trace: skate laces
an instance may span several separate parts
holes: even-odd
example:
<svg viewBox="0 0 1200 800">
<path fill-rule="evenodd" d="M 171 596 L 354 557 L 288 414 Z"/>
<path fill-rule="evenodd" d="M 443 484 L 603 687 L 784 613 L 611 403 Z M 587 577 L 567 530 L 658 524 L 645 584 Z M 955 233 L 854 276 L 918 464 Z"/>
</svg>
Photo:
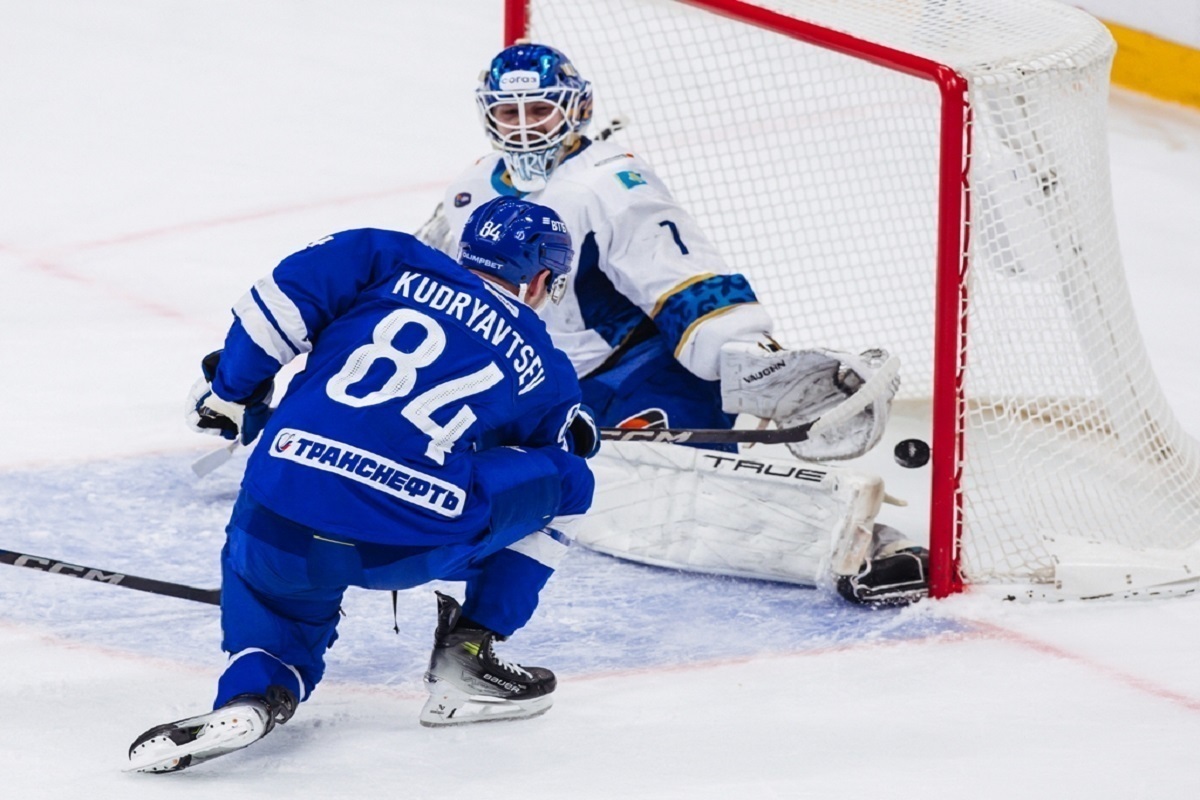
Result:
<svg viewBox="0 0 1200 800">
<path fill-rule="evenodd" d="M 494 637 L 488 635 L 485 640 L 487 658 L 493 664 L 516 675 L 532 680 L 533 677 L 531 673 L 519 665 L 507 661 L 497 656 L 494 649 Z"/>
</svg>

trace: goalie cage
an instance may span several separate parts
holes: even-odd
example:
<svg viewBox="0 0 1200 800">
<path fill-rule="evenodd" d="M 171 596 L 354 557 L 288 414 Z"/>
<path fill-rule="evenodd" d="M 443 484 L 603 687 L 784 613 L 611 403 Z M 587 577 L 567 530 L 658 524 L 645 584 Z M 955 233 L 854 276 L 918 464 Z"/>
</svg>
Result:
<svg viewBox="0 0 1200 800">
<path fill-rule="evenodd" d="M 1115 46 L 1104 25 L 1080 10 L 1047 0 L 688 0 L 506 0 L 505 42 L 528 38 L 562 48 L 595 86 L 597 125 L 620 115 L 629 121 L 619 140 L 651 161 L 736 269 L 748 275 L 773 316 L 781 339 L 792 346 L 887 347 L 905 364 L 897 409 L 923 409 L 933 451 L 928 480 L 932 595 L 941 597 L 978 584 L 1019 585 L 1028 596 L 1079 597 L 1191 591 L 1200 572 L 1200 457 L 1169 409 L 1148 364 L 1124 279 L 1112 211 L 1106 139 L 1108 75 Z"/>
</svg>

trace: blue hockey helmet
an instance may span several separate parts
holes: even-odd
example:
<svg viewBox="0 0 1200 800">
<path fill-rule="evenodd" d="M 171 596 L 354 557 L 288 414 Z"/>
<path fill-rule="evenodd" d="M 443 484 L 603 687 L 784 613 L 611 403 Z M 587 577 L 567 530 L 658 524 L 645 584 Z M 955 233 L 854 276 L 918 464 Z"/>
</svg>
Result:
<svg viewBox="0 0 1200 800">
<path fill-rule="evenodd" d="M 570 269 L 574 253 L 571 238 L 563 221 L 552 209 L 507 196 L 501 196 L 482 204 L 471 213 L 462 232 L 458 260 L 462 266 L 495 276 L 517 286 L 528 285 L 541 270 L 550 270 L 553 281 L 560 283 Z"/>
<path fill-rule="evenodd" d="M 511 178 L 517 189 L 528 192 L 543 188 L 548 177 L 564 155 L 564 149 L 578 139 L 586 129 L 592 114 L 592 93 L 590 83 L 582 78 L 572 63 L 563 53 L 546 45 L 523 43 L 508 47 L 498 54 L 481 76 L 476 99 L 482 123 L 494 147 L 502 152 Z"/>
</svg>

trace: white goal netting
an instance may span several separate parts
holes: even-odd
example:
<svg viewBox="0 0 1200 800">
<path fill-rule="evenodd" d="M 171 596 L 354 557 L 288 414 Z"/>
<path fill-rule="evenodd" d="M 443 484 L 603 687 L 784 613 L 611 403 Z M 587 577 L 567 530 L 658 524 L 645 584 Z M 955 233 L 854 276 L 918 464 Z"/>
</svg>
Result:
<svg viewBox="0 0 1200 800">
<path fill-rule="evenodd" d="M 651 161 L 734 266 L 749 276 L 787 345 L 859 350 L 879 345 L 899 354 L 904 362 L 902 399 L 926 399 L 949 391 L 961 413 L 956 441 L 934 441 L 959 453 L 957 481 L 934 489 L 961 514 L 960 574 L 969 582 L 1054 582 L 1068 551 L 1121 562 L 1121 553 L 1179 551 L 1200 538 L 1200 456 L 1167 407 L 1146 359 L 1124 280 L 1111 203 L 1105 121 L 1112 38 L 1099 22 L 1077 9 L 1044 0 L 762 0 L 752 6 L 834 31 L 829 40 L 843 49 L 855 50 L 838 33 L 945 65 L 967 80 L 968 123 L 946 135 L 966 143 L 965 176 L 954 188 L 964 204 L 954 246 L 962 280 L 938 291 L 939 193 L 942 96 L 935 82 L 874 63 L 870 46 L 857 55 L 838 52 L 763 27 L 763 19 L 739 19 L 748 8 L 736 2 L 684 3 L 665 0 L 533 0 L 529 7 L 529 37 L 563 49 L 596 88 L 595 132 L 619 115 L 629 123 L 617 139 Z M 935 319 L 952 325 L 954 348 L 934 382 Z"/>
</svg>

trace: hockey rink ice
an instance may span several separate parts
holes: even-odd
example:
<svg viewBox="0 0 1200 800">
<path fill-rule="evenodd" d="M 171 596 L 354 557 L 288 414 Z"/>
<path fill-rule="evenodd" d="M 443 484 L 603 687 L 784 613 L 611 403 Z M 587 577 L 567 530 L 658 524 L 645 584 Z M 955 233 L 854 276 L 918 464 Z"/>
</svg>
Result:
<svg viewBox="0 0 1200 800">
<path fill-rule="evenodd" d="M 534 621 L 499 650 L 509 660 L 552 667 L 561 680 L 554 709 L 536 720 L 440 730 L 416 724 L 436 609 L 432 586 L 401 592 L 395 634 L 389 595 L 351 589 L 325 681 L 291 721 L 249 749 L 173 776 L 123 774 L 128 743 L 148 727 L 208 710 L 222 662 L 216 607 L 0 565 L 0 796 L 7 798 L 514 798 L 1013 798 L 1200 798 L 1200 598 L 1015 604 L 977 593 L 895 611 L 853 609 L 823 590 L 692 575 L 633 565 L 575 548 L 548 587 Z M 189 464 L 221 443 L 189 431 L 182 406 L 203 355 L 221 344 L 233 301 L 284 256 L 333 231 L 368 226 L 415 230 L 439 199 L 442 186 L 487 148 L 470 97 L 478 74 L 501 44 L 500 2 L 317 2 L 206 0 L 42 0 L 7 4 L 0 37 L 0 548 L 206 588 L 216 588 L 223 526 L 237 489 L 240 461 L 196 481 Z M 1200 429 L 1200 113 L 1114 89 L 1109 128 L 1115 204 L 1130 288 L 1157 377 L 1190 436 Z"/>
</svg>

